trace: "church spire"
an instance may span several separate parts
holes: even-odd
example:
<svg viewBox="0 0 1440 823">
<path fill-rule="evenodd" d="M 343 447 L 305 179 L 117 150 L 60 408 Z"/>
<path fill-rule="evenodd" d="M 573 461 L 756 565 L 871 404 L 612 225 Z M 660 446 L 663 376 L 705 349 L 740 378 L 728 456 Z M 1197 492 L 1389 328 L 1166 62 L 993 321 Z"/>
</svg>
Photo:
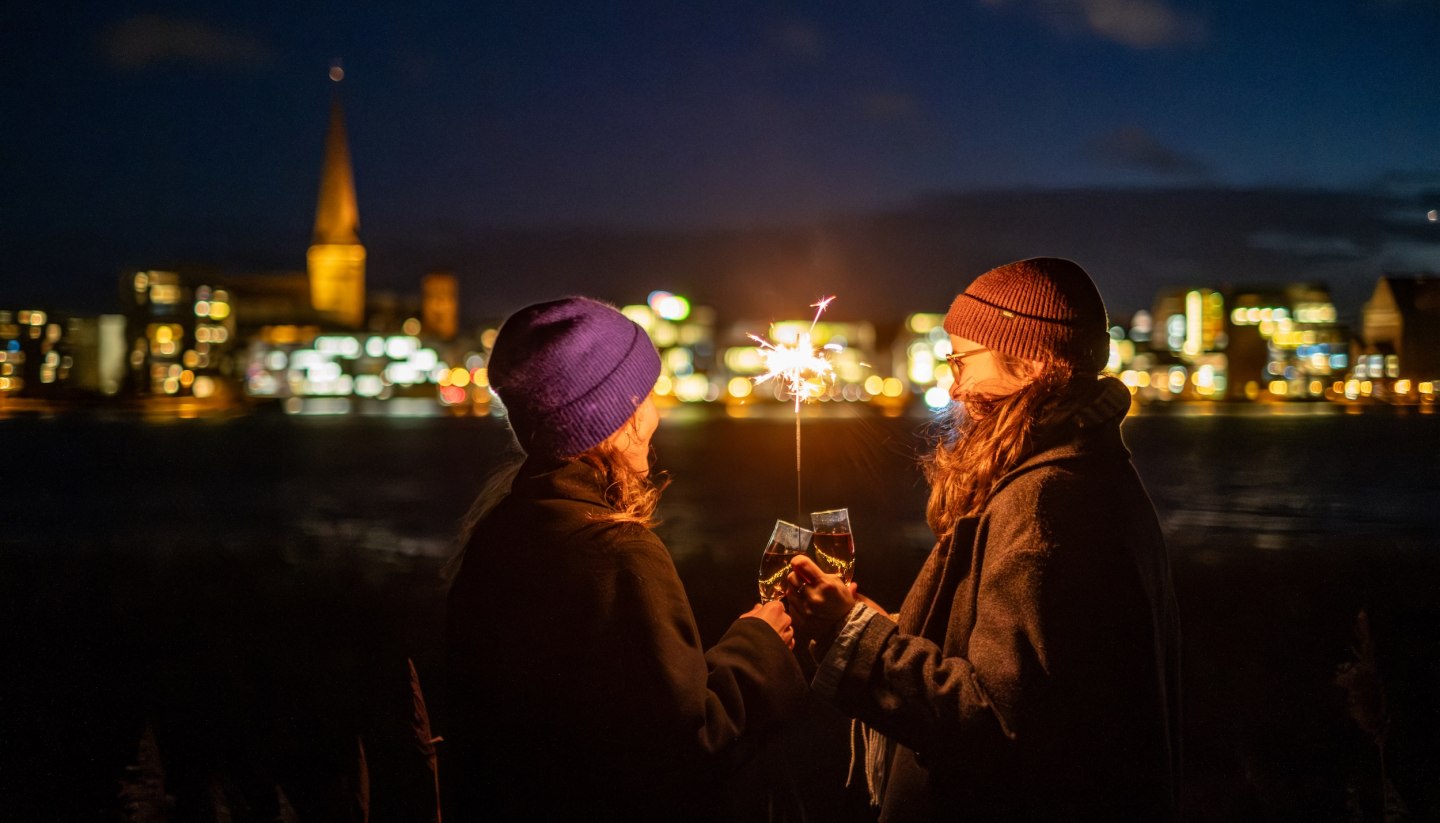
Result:
<svg viewBox="0 0 1440 823">
<path fill-rule="evenodd" d="M 332 98 L 329 125 L 326 138 L 320 189 L 315 221 L 313 244 L 353 244 L 359 242 L 358 208 L 343 111 L 338 86 Z M 331 69 L 331 78 L 338 84 L 343 77 L 343 70 L 336 66 Z"/>
<path fill-rule="evenodd" d="M 348 328 L 359 328 L 363 325 L 365 308 L 365 248 L 359 241 L 358 208 L 343 113 L 338 89 L 332 99 L 312 245 L 307 254 L 312 306 L 335 323 Z M 343 70 L 337 65 L 330 69 L 330 78 L 338 84 L 343 77 Z"/>
</svg>

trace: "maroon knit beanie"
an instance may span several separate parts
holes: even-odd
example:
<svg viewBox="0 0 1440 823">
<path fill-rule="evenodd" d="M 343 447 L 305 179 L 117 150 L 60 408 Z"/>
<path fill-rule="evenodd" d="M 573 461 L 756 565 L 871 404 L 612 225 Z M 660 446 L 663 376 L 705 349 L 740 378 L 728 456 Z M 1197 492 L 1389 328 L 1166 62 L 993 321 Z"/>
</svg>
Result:
<svg viewBox="0 0 1440 823">
<path fill-rule="evenodd" d="M 1078 370 L 1099 373 L 1107 364 L 1109 353 L 1108 320 L 1101 296 L 1087 272 L 1073 261 L 1056 258 L 1034 258 L 1005 264 L 978 277 L 953 302 L 942 325 L 948 333 L 974 341 L 994 351 L 1029 360 L 1042 361 L 1058 357 L 1073 364 Z"/>
<path fill-rule="evenodd" d="M 490 383 L 504 404 L 512 428 L 521 447 L 528 455 L 562 458 L 575 457 L 603 441 L 626 423 L 652 390 L 660 372 L 659 356 L 644 329 L 609 305 L 583 297 L 570 297 L 532 305 L 515 312 L 501 325 L 487 366 Z"/>
</svg>

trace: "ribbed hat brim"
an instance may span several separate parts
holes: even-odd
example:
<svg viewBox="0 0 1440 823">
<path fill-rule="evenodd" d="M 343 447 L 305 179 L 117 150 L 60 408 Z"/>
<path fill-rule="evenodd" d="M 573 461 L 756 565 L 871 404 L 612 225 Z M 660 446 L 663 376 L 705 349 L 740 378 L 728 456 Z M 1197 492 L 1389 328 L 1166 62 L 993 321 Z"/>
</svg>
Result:
<svg viewBox="0 0 1440 823">
<path fill-rule="evenodd" d="M 973 341 L 991 350 L 1027 360 L 1040 361 L 1062 358 L 1081 368 L 1101 371 L 1109 358 L 1109 340 L 1104 304 L 1087 273 L 1071 261 L 1052 258 L 1037 258 L 1000 266 L 979 277 L 961 294 L 955 298 L 942 324 L 947 333 Z"/>
</svg>

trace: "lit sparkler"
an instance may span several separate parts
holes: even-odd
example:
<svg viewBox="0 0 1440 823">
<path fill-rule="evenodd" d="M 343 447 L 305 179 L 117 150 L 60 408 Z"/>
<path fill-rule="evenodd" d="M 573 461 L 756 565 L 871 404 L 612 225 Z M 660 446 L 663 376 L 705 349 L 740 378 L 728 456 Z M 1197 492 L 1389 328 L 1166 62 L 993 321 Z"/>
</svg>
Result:
<svg viewBox="0 0 1440 823">
<path fill-rule="evenodd" d="M 754 334 L 748 336 L 758 344 L 765 372 L 753 379 L 756 385 L 775 379 L 783 384 L 794 402 L 796 425 L 796 468 L 797 514 L 802 510 L 801 495 L 801 427 L 800 406 L 802 401 L 814 399 L 824 392 L 834 380 L 834 371 L 826 355 L 842 348 L 835 343 L 816 348 L 811 340 L 815 326 L 822 314 L 835 297 L 824 297 L 811 307 L 817 309 L 807 329 L 798 335 L 794 343 L 779 343 L 766 340 Z"/>
</svg>

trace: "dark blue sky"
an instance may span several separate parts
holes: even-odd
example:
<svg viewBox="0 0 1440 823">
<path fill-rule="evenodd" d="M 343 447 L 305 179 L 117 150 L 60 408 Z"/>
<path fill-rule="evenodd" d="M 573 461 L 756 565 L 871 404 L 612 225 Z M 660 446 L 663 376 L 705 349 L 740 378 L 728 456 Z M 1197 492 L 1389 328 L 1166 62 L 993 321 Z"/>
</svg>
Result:
<svg viewBox="0 0 1440 823">
<path fill-rule="evenodd" d="M 428 264 L 474 267 L 469 257 L 495 227 L 597 226 L 652 229 L 822 225 L 838 216 L 908 209 L 928 198 L 958 192 L 1114 189 L 1315 190 L 1382 196 L 1381 238 L 1339 235 L 1334 220 L 1283 228 L 1263 223 L 1238 231 L 1234 241 L 1274 252 L 1276 244 L 1353 260 L 1355 282 L 1372 281 L 1381 268 L 1440 268 L 1440 229 L 1425 235 L 1426 212 L 1440 202 L 1440 4 L 1430 1 L 953 0 L 949 2 L 825 3 L 64 3 L 12 0 L 2 13 L 0 187 L 0 305 L 24 299 L 96 304 L 85 291 L 108 291 L 122 267 L 194 262 L 230 268 L 302 268 L 313 212 L 332 58 L 348 72 L 343 88 L 373 282 L 404 284 Z M 1051 235 L 1038 233 L 994 253 L 1060 253 Z M 1114 223 L 1114 245 L 1148 243 Z"/>
</svg>

